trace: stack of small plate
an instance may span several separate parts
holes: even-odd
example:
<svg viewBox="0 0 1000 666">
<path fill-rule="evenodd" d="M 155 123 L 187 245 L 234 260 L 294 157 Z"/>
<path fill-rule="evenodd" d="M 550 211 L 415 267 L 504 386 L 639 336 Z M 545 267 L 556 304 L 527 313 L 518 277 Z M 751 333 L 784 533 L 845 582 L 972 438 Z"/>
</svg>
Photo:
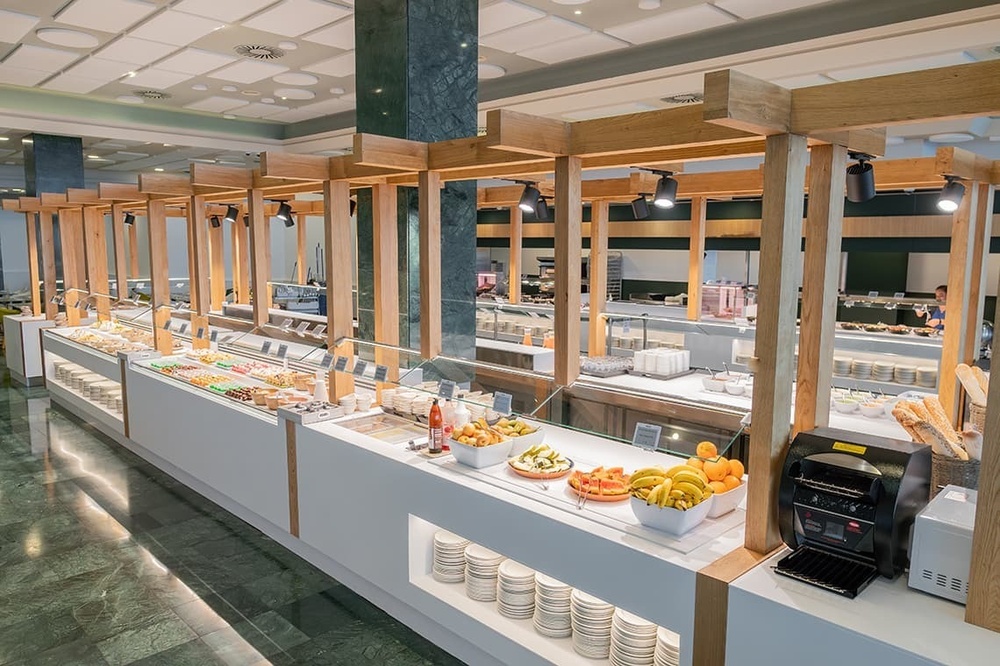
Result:
<svg viewBox="0 0 1000 666">
<path fill-rule="evenodd" d="M 883 362 L 874 362 L 872 369 L 872 376 L 875 381 L 884 382 L 892 382 L 894 377 L 895 364 Z"/>
<path fill-rule="evenodd" d="M 350 414 L 356 412 L 358 400 L 356 394 L 352 393 L 344 396 L 339 400 L 339 406 L 343 408 L 346 414 Z"/>
<path fill-rule="evenodd" d="M 465 579 L 465 567 L 466 563 L 465 552 L 470 543 L 468 540 L 453 534 L 445 530 L 439 530 L 434 534 L 433 545 L 433 565 L 432 574 L 435 580 L 446 583 L 462 583 Z"/>
<path fill-rule="evenodd" d="M 570 636 L 572 632 L 571 623 L 571 587 L 557 580 L 539 573 L 535 574 L 536 593 L 534 617 L 534 625 L 537 632 L 542 635 L 552 638 L 565 638 Z"/>
<path fill-rule="evenodd" d="M 659 627 L 657 631 L 657 639 L 654 657 L 654 666 L 679 666 L 680 660 L 680 636 L 676 633 L 669 630 L 663 627 Z"/>
<path fill-rule="evenodd" d="M 930 388 L 936 387 L 938 379 L 938 371 L 936 367 L 930 366 L 916 367 L 916 381 L 919 386 Z"/>
<path fill-rule="evenodd" d="M 535 571 L 512 560 L 508 559 L 501 564 L 498 570 L 498 588 L 497 592 L 498 610 L 501 615 L 513 619 L 529 619 L 534 615 L 535 605 Z"/>
<path fill-rule="evenodd" d="M 846 376 L 851 374 L 853 359 L 848 357 L 834 357 L 833 364 L 834 362 L 833 371 L 834 374 L 840 376 Z"/>
<path fill-rule="evenodd" d="M 652 666 L 654 661 L 654 654 L 657 642 L 657 625 L 618 608 L 613 616 L 609 657 L 612 666 Z"/>
<path fill-rule="evenodd" d="M 505 558 L 501 555 L 477 544 L 471 544 L 465 549 L 466 567 L 465 582 L 467 595 L 470 599 L 487 602 L 495 601 L 497 597 L 497 584 L 498 568 Z"/>
<path fill-rule="evenodd" d="M 852 362 L 852 369 L 851 373 L 855 378 L 862 379 L 867 379 L 871 377 L 872 372 L 873 362 L 857 359 Z"/>
<path fill-rule="evenodd" d="M 418 394 L 414 391 L 400 390 L 396 391 L 393 397 L 393 402 L 392 406 L 395 411 L 404 414 L 408 414 L 412 412 L 412 405 L 414 400 Z"/>
<path fill-rule="evenodd" d="M 894 379 L 896 383 L 910 385 L 916 383 L 916 367 L 911 365 L 896 365 L 894 372 Z"/>
<path fill-rule="evenodd" d="M 573 646 L 575 651 L 582 656 L 593 659 L 608 659 L 611 643 L 612 616 L 615 610 L 614 606 L 597 598 L 575 589 L 571 596 L 571 615 L 573 635 Z"/>
</svg>

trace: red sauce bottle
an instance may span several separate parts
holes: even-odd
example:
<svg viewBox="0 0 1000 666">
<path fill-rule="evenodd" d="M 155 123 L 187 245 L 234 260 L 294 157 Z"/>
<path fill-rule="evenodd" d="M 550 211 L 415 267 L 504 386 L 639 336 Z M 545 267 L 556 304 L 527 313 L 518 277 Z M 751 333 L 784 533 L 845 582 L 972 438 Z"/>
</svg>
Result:
<svg viewBox="0 0 1000 666">
<path fill-rule="evenodd" d="M 437 399 L 434 399 L 429 415 L 428 447 L 429 453 L 441 453 L 443 448 L 444 435 L 443 430 L 443 419 L 442 412 Z"/>
</svg>

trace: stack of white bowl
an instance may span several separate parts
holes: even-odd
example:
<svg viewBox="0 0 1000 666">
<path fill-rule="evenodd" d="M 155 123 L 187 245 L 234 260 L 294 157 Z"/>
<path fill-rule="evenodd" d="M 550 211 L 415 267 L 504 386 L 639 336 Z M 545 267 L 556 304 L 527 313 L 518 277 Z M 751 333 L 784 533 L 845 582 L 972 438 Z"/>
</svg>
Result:
<svg viewBox="0 0 1000 666">
<path fill-rule="evenodd" d="M 690 370 L 690 352 L 686 350 L 679 350 L 661 348 L 641 351 L 634 354 L 634 369 L 638 372 L 667 376 L 681 373 Z"/>
<path fill-rule="evenodd" d="M 848 357 L 834 357 L 833 361 L 834 365 L 833 370 L 833 374 L 840 376 L 847 376 L 851 374 L 853 359 Z"/>
<path fill-rule="evenodd" d="M 609 658 L 612 666 L 652 666 L 654 661 L 654 654 L 657 642 L 657 625 L 618 608 L 613 615 Z"/>
<path fill-rule="evenodd" d="M 528 619 L 533 617 L 535 608 L 535 571 L 512 560 L 508 559 L 502 562 L 498 570 L 498 588 L 497 592 L 498 610 L 501 615 L 513 619 Z"/>
<path fill-rule="evenodd" d="M 344 409 L 345 414 L 350 414 L 356 411 L 358 404 L 358 399 L 356 394 L 352 393 L 344 396 L 339 400 L 339 406 Z"/>
<path fill-rule="evenodd" d="M 938 371 L 936 367 L 932 366 L 916 367 L 916 381 L 919 386 L 928 388 L 932 388 L 936 387 L 938 378 Z"/>
<path fill-rule="evenodd" d="M 859 359 L 855 359 L 852 364 L 852 370 L 851 374 L 856 378 L 861 379 L 867 379 L 871 378 L 872 372 L 873 362 Z"/>
<path fill-rule="evenodd" d="M 491 602 L 496 601 L 497 595 L 497 586 L 498 568 L 505 559 L 503 556 L 477 544 L 471 544 L 465 549 L 466 567 L 466 573 L 465 580 L 467 596 L 472 600 Z"/>
<path fill-rule="evenodd" d="M 573 635 L 573 647 L 576 652 L 585 657 L 595 659 L 607 659 L 610 651 L 611 641 L 612 617 L 616 608 L 612 605 L 575 588 L 571 595 L 571 616 Z"/>
<path fill-rule="evenodd" d="M 534 618 L 534 625 L 537 632 L 544 636 L 552 638 L 565 638 L 570 636 L 572 632 L 571 621 L 571 596 L 573 589 L 569 586 L 553 578 L 544 575 L 536 572 L 535 579 L 535 588 L 536 592 Z"/>
<path fill-rule="evenodd" d="M 894 378 L 896 383 L 910 385 L 914 384 L 916 381 L 916 366 L 910 365 L 896 365 L 894 372 Z"/>
<path fill-rule="evenodd" d="M 895 364 L 891 363 L 876 361 L 873 365 L 872 373 L 874 380 L 881 382 L 889 382 L 893 381 L 895 368 Z"/>
<path fill-rule="evenodd" d="M 661 626 L 657 631 L 657 640 L 654 658 L 654 666 L 679 666 L 680 662 L 680 636 L 676 633 L 669 630 Z"/>
<path fill-rule="evenodd" d="M 439 530 L 434 534 L 433 545 L 433 558 L 432 575 L 435 580 L 446 583 L 460 583 L 464 581 L 466 564 L 465 551 L 470 544 L 468 540 L 444 530 Z"/>
</svg>

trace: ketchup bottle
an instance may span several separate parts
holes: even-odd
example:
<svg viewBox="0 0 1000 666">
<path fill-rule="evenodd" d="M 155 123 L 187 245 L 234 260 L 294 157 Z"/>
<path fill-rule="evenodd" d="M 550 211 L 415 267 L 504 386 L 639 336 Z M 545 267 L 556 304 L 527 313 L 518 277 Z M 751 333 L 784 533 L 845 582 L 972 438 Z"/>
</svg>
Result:
<svg viewBox="0 0 1000 666">
<path fill-rule="evenodd" d="M 438 399 L 434 399 L 429 415 L 428 449 L 430 453 L 436 454 L 442 452 L 444 436 L 443 433 L 443 418 L 441 409 L 438 403 Z"/>
</svg>

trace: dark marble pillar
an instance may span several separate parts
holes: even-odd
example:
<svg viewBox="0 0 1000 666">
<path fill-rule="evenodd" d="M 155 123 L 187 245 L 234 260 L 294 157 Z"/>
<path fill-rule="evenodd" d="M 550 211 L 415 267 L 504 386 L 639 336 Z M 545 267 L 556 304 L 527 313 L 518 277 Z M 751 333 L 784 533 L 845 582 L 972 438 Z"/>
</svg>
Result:
<svg viewBox="0 0 1000 666">
<path fill-rule="evenodd" d="M 367 0 L 356 4 L 357 131 L 429 142 L 475 136 L 477 128 L 478 74 L 478 0 Z M 475 358 L 475 304 L 476 182 L 449 183 L 442 192 L 442 290 L 443 348 L 445 354 Z M 399 188 L 400 345 L 419 349 L 419 256 L 417 192 L 414 188 Z M 372 211 L 370 194 L 359 196 L 358 217 L 359 319 L 361 337 L 372 339 L 374 315 L 372 248 Z"/>
</svg>

